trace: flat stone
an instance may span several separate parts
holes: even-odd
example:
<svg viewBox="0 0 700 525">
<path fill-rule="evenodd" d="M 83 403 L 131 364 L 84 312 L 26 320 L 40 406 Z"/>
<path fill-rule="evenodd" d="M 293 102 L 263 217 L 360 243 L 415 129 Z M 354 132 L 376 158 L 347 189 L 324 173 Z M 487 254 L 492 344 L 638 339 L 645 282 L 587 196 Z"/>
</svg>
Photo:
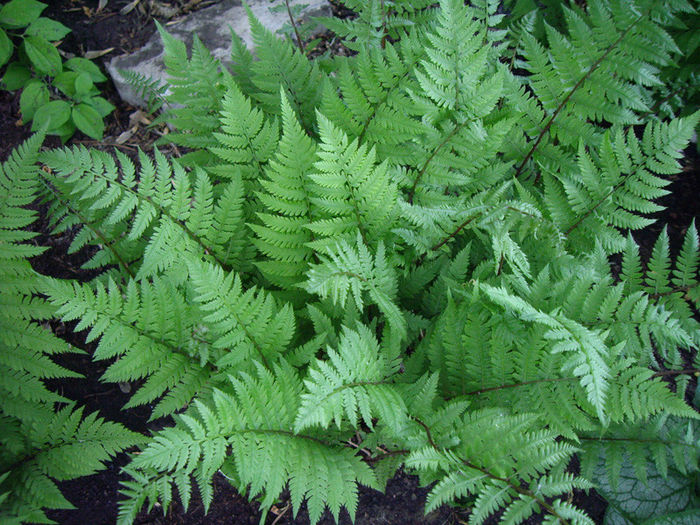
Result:
<svg viewBox="0 0 700 525">
<path fill-rule="evenodd" d="M 197 34 L 215 58 L 219 59 L 225 64 L 229 63 L 232 46 L 230 29 L 234 31 L 243 41 L 250 50 L 254 48 L 246 11 L 240 0 L 223 0 L 215 5 L 194 12 L 175 23 L 164 28 L 176 38 L 185 42 L 189 50 L 192 42 L 193 34 Z M 163 83 L 167 80 L 163 58 L 163 47 L 160 36 L 157 31 L 146 44 L 138 51 L 113 58 L 106 66 L 122 99 L 130 104 L 140 107 L 145 107 L 145 101 L 131 87 L 118 70 L 132 71 Z M 286 9 L 273 12 L 269 9 L 272 4 L 267 0 L 248 0 L 248 5 L 257 19 L 272 32 L 279 30 L 289 20 Z M 317 16 L 331 16 L 331 7 L 327 0 L 291 0 L 289 5 L 306 4 L 298 18 L 306 19 Z"/>
</svg>

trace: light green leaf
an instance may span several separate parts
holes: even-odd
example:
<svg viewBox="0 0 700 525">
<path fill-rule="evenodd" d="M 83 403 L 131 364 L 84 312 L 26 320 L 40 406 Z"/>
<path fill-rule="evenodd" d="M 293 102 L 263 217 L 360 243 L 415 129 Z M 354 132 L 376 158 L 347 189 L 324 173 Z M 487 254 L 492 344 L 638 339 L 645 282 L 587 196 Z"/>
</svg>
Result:
<svg viewBox="0 0 700 525">
<path fill-rule="evenodd" d="M 33 0 L 12 0 L 0 9 L 0 25 L 11 28 L 19 28 L 27 26 L 39 17 L 42 11 L 46 8 L 46 4 Z"/>
<path fill-rule="evenodd" d="M 67 60 L 64 65 L 66 69 L 80 73 L 84 72 L 89 74 L 93 82 L 96 83 L 104 82 L 108 79 L 103 75 L 98 66 L 89 60 L 81 57 L 77 57 Z"/>
<path fill-rule="evenodd" d="M 72 98 L 76 95 L 76 90 L 75 83 L 78 76 L 78 73 L 71 71 L 63 71 L 57 75 L 51 82 L 53 86 L 59 90 L 68 97 Z"/>
<path fill-rule="evenodd" d="M 79 130 L 92 138 L 99 140 L 102 139 L 104 131 L 104 123 L 101 116 L 94 108 L 87 104 L 81 103 L 73 108 L 72 113 L 72 117 L 73 121 Z"/>
<path fill-rule="evenodd" d="M 13 51 L 13 45 L 10 39 L 4 30 L 0 28 L 0 67 L 7 63 L 11 56 Z"/>
<path fill-rule="evenodd" d="M 71 29 L 57 21 L 44 17 L 40 17 L 31 23 L 27 30 L 27 34 L 42 37 L 50 41 L 55 41 L 60 40 L 70 33 Z"/>
<path fill-rule="evenodd" d="M 37 109 L 45 105 L 49 102 L 50 95 L 48 90 L 44 83 L 38 80 L 36 80 L 29 83 L 24 89 L 20 97 L 20 108 L 24 122 L 29 122 L 33 119 Z"/>
<path fill-rule="evenodd" d="M 88 94 L 94 86 L 91 76 L 87 72 L 83 72 L 78 74 L 75 80 L 74 86 L 77 97 L 81 98 Z"/>
<path fill-rule="evenodd" d="M 70 117 L 70 105 L 66 102 L 62 100 L 54 100 L 38 108 L 34 115 L 34 119 L 31 130 L 36 131 L 44 127 L 50 132 L 62 126 Z"/>
<path fill-rule="evenodd" d="M 103 118 L 110 114 L 115 108 L 112 104 L 102 97 L 96 96 L 84 100 L 84 104 L 85 103 L 93 107 Z"/>
<path fill-rule="evenodd" d="M 24 49 L 33 66 L 41 73 L 47 74 L 51 76 L 54 76 L 61 72 L 62 68 L 61 58 L 56 48 L 49 41 L 42 37 L 38 36 L 28 36 L 24 41 Z"/>
<path fill-rule="evenodd" d="M 11 91 L 23 88 L 31 80 L 31 73 L 28 68 L 14 61 L 13 63 L 9 64 L 3 77 L 1 82 L 2 88 Z"/>
</svg>

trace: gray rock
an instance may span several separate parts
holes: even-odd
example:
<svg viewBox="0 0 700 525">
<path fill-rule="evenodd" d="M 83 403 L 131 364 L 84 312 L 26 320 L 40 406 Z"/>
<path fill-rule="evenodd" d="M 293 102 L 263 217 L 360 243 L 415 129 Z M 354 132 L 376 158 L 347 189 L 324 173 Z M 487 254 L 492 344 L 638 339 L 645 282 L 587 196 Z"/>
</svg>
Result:
<svg viewBox="0 0 700 525">
<path fill-rule="evenodd" d="M 190 47 L 192 40 L 192 35 L 196 33 L 213 55 L 224 63 L 230 62 L 231 44 L 230 28 L 240 36 L 250 50 L 254 48 L 246 11 L 240 0 L 223 0 L 216 5 L 194 12 L 175 24 L 166 26 L 166 30 L 176 38 L 184 41 Z M 144 107 L 146 102 L 139 97 L 119 72 L 119 70 L 133 71 L 162 82 L 167 79 L 163 62 L 163 47 L 157 31 L 139 51 L 113 58 L 106 66 L 122 99 L 135 106 Z M 248 5 L 256 17 L 265 27 L 274 32 L 281 28 L 288 20 L 287 11 L 270 12 L 269 7 L 273 5 L 269 0 L 248 0 Z M 304 18 L 331 15 L 331 8 L 327 0 L 291 0 L 290 5 L 307 4 L 301 15 Z"/>
</svg>

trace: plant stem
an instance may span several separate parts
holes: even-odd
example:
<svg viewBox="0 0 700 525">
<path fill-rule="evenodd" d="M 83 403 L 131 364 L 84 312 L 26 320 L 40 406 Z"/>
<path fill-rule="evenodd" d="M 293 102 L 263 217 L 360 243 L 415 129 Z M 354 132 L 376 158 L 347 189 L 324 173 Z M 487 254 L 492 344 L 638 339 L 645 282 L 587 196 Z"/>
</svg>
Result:
<svg viewBox="0 0 700 525">
<path fill-rule="evenodd" d="M 305 52 L 302 40 L 295 21 L 290 8 L 289 1 L 285 0 L 285 4 L 287 12 L 290 22 L 295 34 L 297 40 L 297 44 L 302 54 L 305 54 Z"/>
</svg>

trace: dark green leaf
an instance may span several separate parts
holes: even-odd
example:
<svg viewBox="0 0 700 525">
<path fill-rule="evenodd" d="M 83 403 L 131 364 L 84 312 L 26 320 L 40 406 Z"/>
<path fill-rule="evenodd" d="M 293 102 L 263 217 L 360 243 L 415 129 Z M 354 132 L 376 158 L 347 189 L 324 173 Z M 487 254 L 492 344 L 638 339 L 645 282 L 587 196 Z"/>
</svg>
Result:
<svg viewBox="0 0 700 525">
<path fill-rule="evenodd" d="M 51 133 L 59 136 L 60 139 L 63 144 L 74 135 L 76 129 L 75 125 L 70 119 L 61 126 L 51 131 Z"/>
<path fill-rule="evenodd" d="M 684 513 L 695 508 L 697 503 L 694 491 L 694 479 L 692 475 L 687 476 L 671 469 L 665 479 L 650 462 L 647 466 L 647 484 L 636 478 L 634 467 L 628 462 L 622 464 L 618 486 L 614 489 L 608 477 L 608 471 L 602 465 L 596 469 L 595 478 L 597 489 L 609 503 L 603 525 L 635 525 L 643 523 L 664 523 L 664 518 L 677 513 Z M 680 521 L 676 523 L 682 524 L 694 522 Z"/>
<path fill-rule="evenodd" d="M 40 36 L 50 41 L 55 41 L 60 40 L 72 31 L 67 27 L 59 22 L 45 17 L 41 17 L 31 23 L 27 30 L 27 34 L 31 35 Z"/>
<path fill-rule="evenodd" d="M 27 26 L 39 17 L 42 11 L 46 8 L 46 4 L 33 0 L 12 0 L 0 9 L 0 24 L 6 27 L 13 28 L 19 28 Z"/>
<path fill-rule="evenodd" d="M 62 93 L 68 97 L 72 98 L 76 95 L 75 82 L 78 76 L 78 73 L 71 71 L 64 71 L 59 74 L 52 80 L 52 84 L 55 88 L 59 89 Z"/>
<path fill-rule="evenodd" d="M 2 88 L 8 90 L 13 91 L 24 87 L 28 83 L 31 78 L 31 73 L 29 69 L 22 65 L 14 61 L 13 63 L 9 64 L 5 73 L 2 79 Z"/>
<path fill-rule="evenodd" d="M 10 39 L 4 30 L 0 28 L 0 67 L 6 64 L 12 55 L 13 49 L 13 45 Z"/>
<path fill-rule="evenodd" d="M 49 101 L 50 95 L 48 90 L 44 83 L 38 80 L 36 80 L 29 83 L 24 89 L 20 97 L 20 108 L 24 122 L 30 122 L 33 118 L 38 108 L 46 105 Z"/>
<path fill-rule="evenodd" d="M 102 139 L 104 128 L 104 123 L 101 116 L 94 108 L 87 104 L 83 103 L 74 107 L 72 111 L 72 119 L 78 129 L 90 137 L 98 140 Z"/>
<path fill-rule="evenodd" d="M 98 83 L 106 81 L 107 79 L 100 70 L 99 67 L 89 60 L 81 57 L 75 57 L 65 62 L 64 67 L 76 72 L 84 72 L 89 74 L 94 83 Z"/>
<path fill-rule="evenodd" d="M 28 36 L 24 41 L 24 48 L 32 64 L 39 72 L 53 76 L 61 72 L 62 66 L 61 58 L 57 50 L 49 41 L 42 37 L 36 36 Z"/>
<path fill-rule="evenodd" d="M 50 133 L 59 128 L 69 120 L 71 115 L 71 110 L 70 106 L 66 101 L 60 100 L 55 100 L 38 108 L 34 115 L 34 119 L 31 130 L 36 131 L 45 127 L 48 133 Z"/>
<path fill-rule="evenodd" d="M 92 80 L 89 74 L 85 72 L 81 72 L 83 73 L 78 73 L 74 83 L 76 96 L 81 98 L 88 94 L 94 85 Z"/>
<path fill-rule="evenodd" d="M 84 102 L 89 105 L 93 107 L 103 118 L 110 114 L 114 110 L 114 106 L 112 104 L 102 97 L 96 96 L 85 100 Z"/>
</svg>

